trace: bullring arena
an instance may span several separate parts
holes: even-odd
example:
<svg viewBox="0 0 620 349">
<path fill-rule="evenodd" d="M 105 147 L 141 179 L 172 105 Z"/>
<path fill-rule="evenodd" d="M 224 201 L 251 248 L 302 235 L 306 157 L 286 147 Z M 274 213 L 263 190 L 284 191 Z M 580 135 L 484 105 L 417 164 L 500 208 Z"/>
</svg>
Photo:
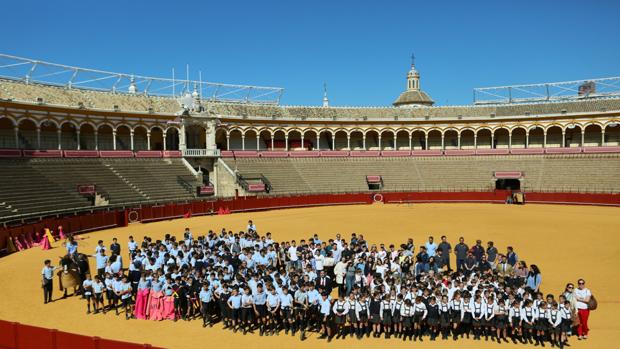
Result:
<svg viewBox="0 0 620 349">
<path fill-rule="evenodd" d="M 204 329 L 200 317 L 191 321 L 148 321 L 107 314 L 86 314 L 86 301 L 79 296 L 62 297 L 55 275 L 52 303 L 42 304 L 41 269 L 48 258 L 55 267 L 66 253 L 66 236 L 73 235 L 82 254 L 93 255 L 99 239 L 107 246 L 117 237 L 126 260 L 128 237 L 162 239 L 170 233 L 180 241 L 187 226 L 196 238 L 212 230 L 246 231 L 248 220 L 255 222 L 259 236 L 271 231 L 274 242 L 308 239 L 317 234 L 324 241 L 339 234 L 348 241 L 352 233 L 363 234 L 369 246 L 382 244 L 399 246 L 412 237 L 415 254 L 431 235 L 438 241 L 443 234 L 454 247 L 461 235 L 471 247 L 477 239 L 494 242 L 501 255 L 511 245 L 520 259 L 541 269 L 543 294 L 561 295 L 566 284 L 584 278 L 599 304 L 590 314 L 588 339 L 578 340 L 575 333 L 569 340 L 571 348 L 613 348 L 620 331 L 616 319 L 620 309 L 616 298 L 620 277 L 616 260 L 620 252 L 617 236 L 620 224 L 620 91 L 611 89 L 618 78 L 599 79 L 546 84 L 570 92 L 536 98 L 477 100 L 472 105 L 435 107 L 430 96 L 421 89 L 419 72 L 412 63 L 407 75 L 407 87 L 390 108 L 331 107 L 326 94 L 322 107 L 279 106 L 279 88 L 217 84 L 180 80 L 183 90 L 166 95 L 150 93 L 146 86 L 170 83 L 165 79 L 98 71 L 1 55 L 2 60 L 20 63 L 30 75 L 0 79 L 0 247 L 5 255 L 0 260 L 0 273 L 5 281 L 0 288 L 0 348 L 186 348 L 206 346 L 243 347 L 351 347 L 411 346 L 413 342 L 372 337 L 323 340 L 316 331 L 309 331 L 304 341 L 280 331 L 278 337 L 227 331 L 220 322 Z M 41 66 L 103 75 L 122 82 L 104 90 L 29 78 Z M 424 332 L 425 342 L 412 345 L 427 348 L 454 347 L 453 339 L 430 341 Z M 457 343 L 486 348 L 501 346 L 495 342 L 470 338 Z M 221 91 L 232 88 L 248 92 L 240 99 L 225 98 Z M 90 272 L 97 273 L 96 259 L 89 256 Z M 338 294 L 335 288 L 328 296 L 334 305 Z M 533 87 L 524 85 L 513 88 L 520 91 Z"/>
</svg>

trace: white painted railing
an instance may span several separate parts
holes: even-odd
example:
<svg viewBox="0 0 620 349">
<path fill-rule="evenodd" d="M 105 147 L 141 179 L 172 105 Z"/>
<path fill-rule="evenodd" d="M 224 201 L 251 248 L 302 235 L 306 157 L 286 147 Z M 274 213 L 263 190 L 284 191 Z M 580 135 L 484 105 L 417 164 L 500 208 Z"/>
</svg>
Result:
<svg viewBox="0 0 620 349">
<path fill-rule="evenodd" d="M 219 157 L 221 152 L 217 149 L 184 149 L 181 154 L 185 157 Z"/>
</svg>

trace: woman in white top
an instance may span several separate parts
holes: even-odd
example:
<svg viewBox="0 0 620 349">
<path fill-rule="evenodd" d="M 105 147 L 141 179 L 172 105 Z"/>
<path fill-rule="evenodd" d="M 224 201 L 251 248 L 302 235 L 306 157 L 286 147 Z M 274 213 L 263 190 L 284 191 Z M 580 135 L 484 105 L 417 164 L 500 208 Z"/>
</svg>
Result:
<svg viewBox="0 0 620 349">
<path fill-rule="evenodd" d="M 588 320 L 590 311 L 588 306 L 588 302 L 590 302 L 592 295 L 590 290 L 585 287 L 585 279 L 578 279 L 578 288 L 574 292 L 576 302 L 577 312 L 579 317 L 580 323 L 577 329 L 578 333 L 578 339 L 587 339 L 589 330 L 588 324 Z"/>
</svg>

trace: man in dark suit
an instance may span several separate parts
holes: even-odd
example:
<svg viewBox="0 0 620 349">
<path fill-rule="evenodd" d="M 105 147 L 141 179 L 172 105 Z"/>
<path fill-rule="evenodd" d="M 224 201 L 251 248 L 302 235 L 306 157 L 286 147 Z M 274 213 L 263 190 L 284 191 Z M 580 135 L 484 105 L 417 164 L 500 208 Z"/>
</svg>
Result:
<svg viewBox="0 0 620 349">
<path fill-rule="evenodd" d="M 321 270 L 319 276 L 316 280 L 316 287 L 317 289 L 321 289 L 329 294 L 330 294 L 332 290 L 331 281 L 330 277 L 326 275 L 325 270 Z"/>
</svg>

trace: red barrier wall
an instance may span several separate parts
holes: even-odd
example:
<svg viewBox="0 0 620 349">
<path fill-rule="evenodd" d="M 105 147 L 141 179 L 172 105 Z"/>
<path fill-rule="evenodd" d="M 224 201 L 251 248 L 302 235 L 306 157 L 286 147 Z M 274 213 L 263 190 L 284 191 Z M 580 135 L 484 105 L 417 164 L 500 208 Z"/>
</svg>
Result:
<svg viewBox="0 0 620 349">
<path fill-rule="evenodd" d="M 49 329 L 0 320 L 0 348 L 5 349 L 62 349 L 69 348 L 92 349 L 142 349 L 146 348 L 157 349 L 162 349 L 146 344 L 138 344 L 123 342 L 64 332 L 53 329 Z"/>
<path fill-rule="evenodd" d="M 150 205 L 113 211 L 88 212 L 57 217 L 45 218 L 34 221 L 27 221 L 20 225 L 0 228 L 0 249 L 5 248 L 9 236 L 15 237 L 20 235 L 40 232 L 47 227 L 54 230 L 61 224 L 64 232 L 76 234 L 119 226 L 125 226 L 130 222 L 149 222 L 168 219 L 213 214 L 221 210 L 235 212 L 254 211 L 287 208 L 355 204 L 369 204 L 373 202 L 373 193 L 360 193 L 358 194 L 323 194 L 291 196 L 257 197 L 252 196 L 233 199 L 225 199 L 197 201 L 186 203 L 170 203 L 159 205 Z M 474 202 L 503 203 L 507 195 L 506 191 L 497 190 L 490 192 L 395 192 L 381 193 L 385 203 L 445 202 Z M 552 193 L 526 193 L 526 203 L 582 204 L 620 206 L 620 194 Z"/>
</svg>

